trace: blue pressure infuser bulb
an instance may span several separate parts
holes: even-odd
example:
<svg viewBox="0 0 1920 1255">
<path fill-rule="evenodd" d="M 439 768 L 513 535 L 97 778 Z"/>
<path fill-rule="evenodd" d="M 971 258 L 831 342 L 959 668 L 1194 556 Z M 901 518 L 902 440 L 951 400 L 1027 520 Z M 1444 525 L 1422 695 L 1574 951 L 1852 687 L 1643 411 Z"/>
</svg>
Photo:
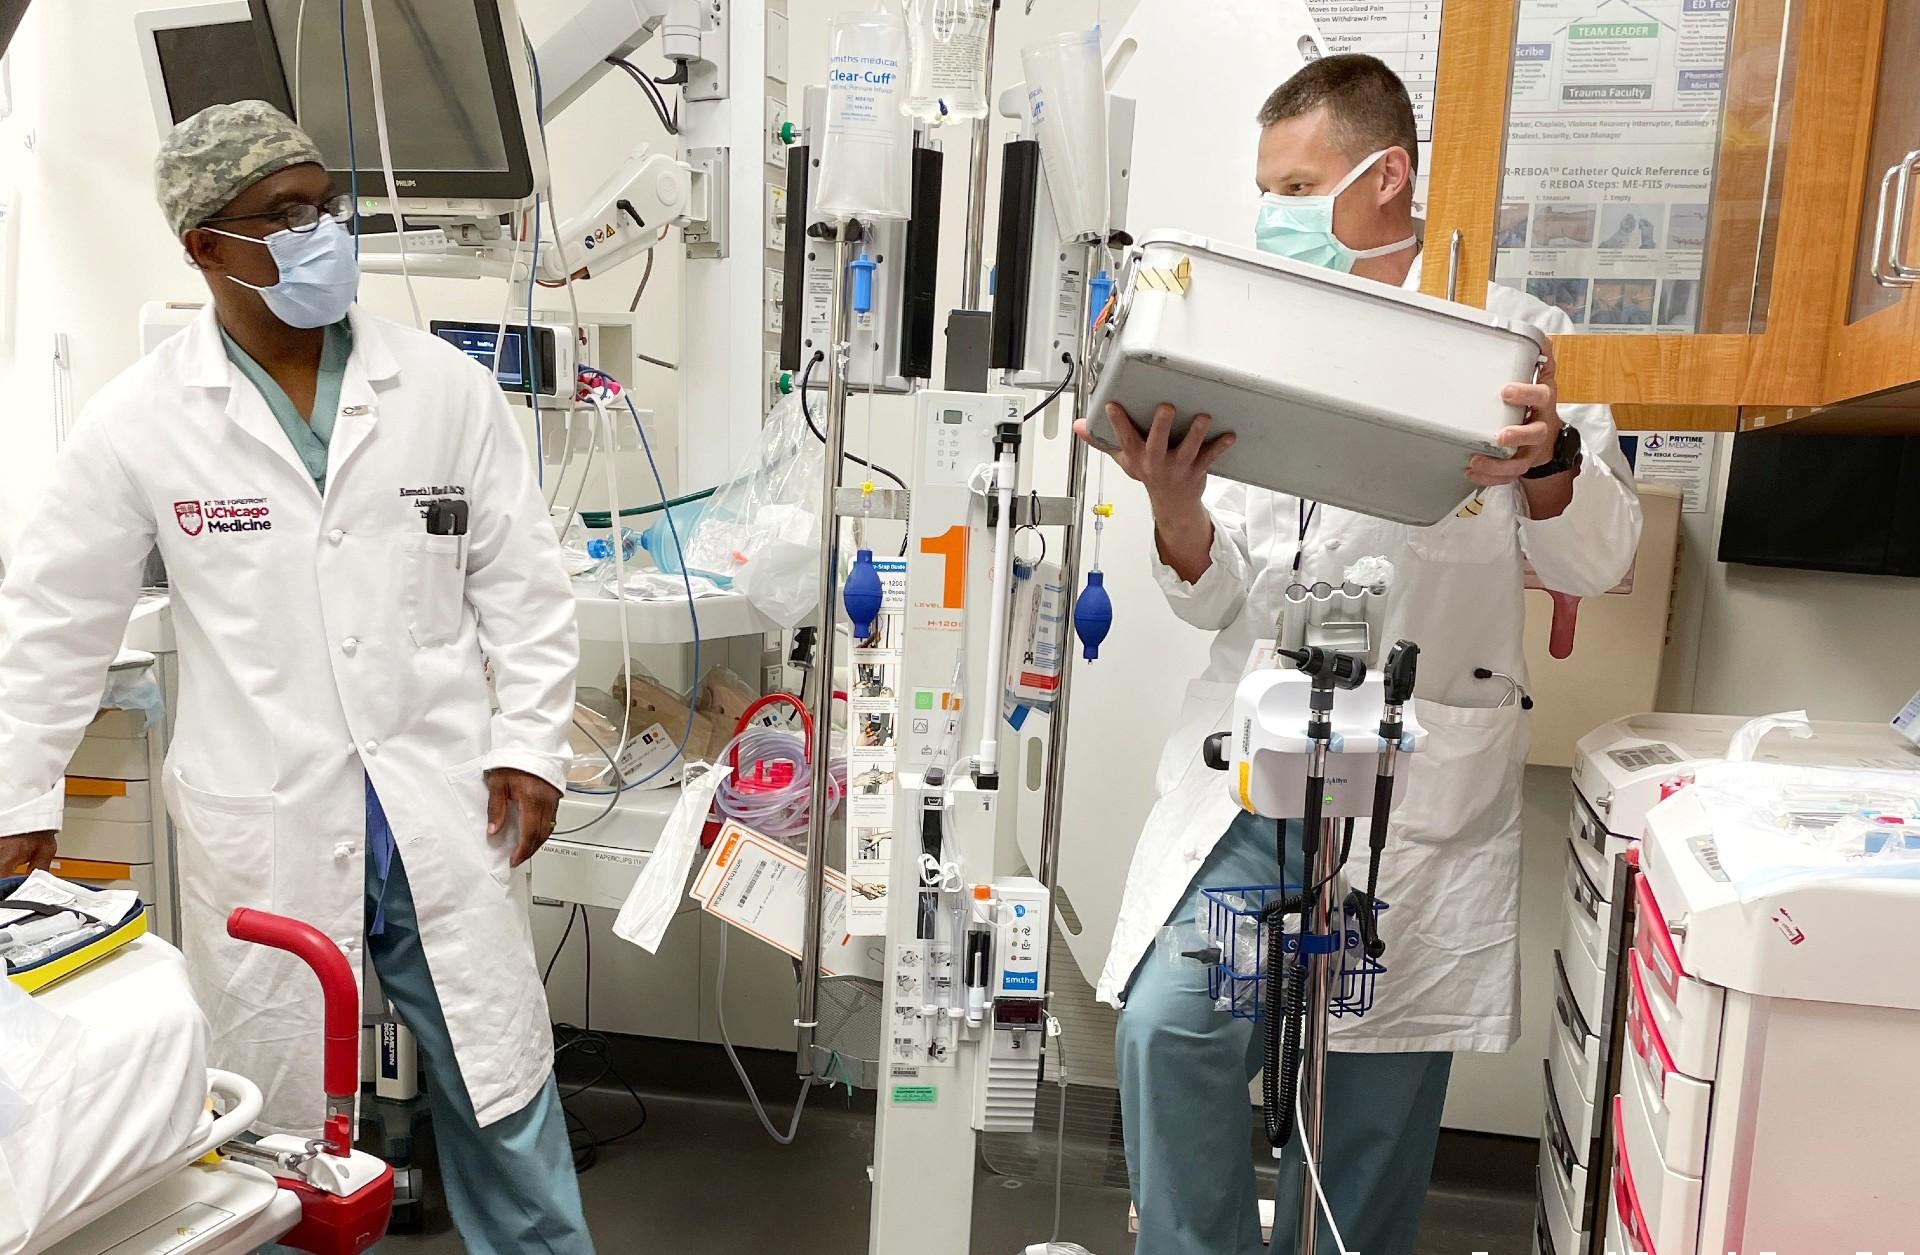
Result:
<svg viewBox="0 0 1920 1255">
<path fill-rule="evenodd" d="M 1100 565 L 1101 540 L 1106 522 L 1113 515 L 1113 504 L 1104 497 L 1104 461 L 1101 465 L 1097 500 L 1093 507 L 1094 550 L 1092 566 L 1087 576 L 1087 583 L 1076 599 L 1074 607 L 1074 629 L 1083 646 L 1083 658 L 1088 661 L 1098 660 L 1100 646 L 1110 632 L 1113 620 L 1112 600 L 1104 585 L 1104 573 Z"/>
<path fill-rule="evenodd" d="M 870 548 L 861 548 L 857 552 L 844 588 L 843 600 L 855 640 L 864 640 L 872 637 L 883 600 L 882 584 Z"/>
<path fill-rule="evenodd" d="M 1098 569 L 1089 572 L 1086 585 L 1076 599 L 1074 610 L 1074 625 L 1076 634 L 1082 643 L 1084 659 L 1090 661 L 1098 659 L 1100 646 L 1110 631 L 1113 618 L 1113 609 L 1110 596 L 1104 586 L 1104 573 Z"/>
</svg>

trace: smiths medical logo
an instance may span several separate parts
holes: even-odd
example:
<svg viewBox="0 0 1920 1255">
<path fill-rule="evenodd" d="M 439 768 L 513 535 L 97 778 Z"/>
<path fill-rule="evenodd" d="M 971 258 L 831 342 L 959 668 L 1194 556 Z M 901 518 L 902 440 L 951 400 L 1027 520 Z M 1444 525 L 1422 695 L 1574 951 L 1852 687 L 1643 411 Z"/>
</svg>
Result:
<svg viewBox="0 0 1920 1255">
<path fill-rule="evenodd" d="M 177 501 L 175 505 L 176 519 L 182 531 L 189 536 L 199 536 L 204 531 L 219 533 L 233 533 L 271 530 L 270 508 L 265 498 L 195 501 Z"/>
</svg>

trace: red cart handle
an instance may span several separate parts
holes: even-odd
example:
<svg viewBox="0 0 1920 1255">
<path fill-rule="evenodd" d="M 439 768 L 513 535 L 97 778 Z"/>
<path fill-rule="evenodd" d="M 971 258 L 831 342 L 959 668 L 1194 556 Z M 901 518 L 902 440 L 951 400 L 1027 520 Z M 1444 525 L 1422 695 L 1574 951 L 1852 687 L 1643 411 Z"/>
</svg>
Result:
<svg viewBox="0 0 1920 1255">
<path fill-rule="evenodd" d="M 351 1153 L 352 1106 L 359 1092 L 360 1024 L 360 998 L 354 974 L 344 954 L 326 935 L 306 923 L 276 914 L 244 907 L 235 909 L 228 917 L 227 933 L 235 939 L 289 952 L 312 969 L 320 983 L 324 1010 L 323 1086 L 328 1100 L 324 1140 L 330 1153 L 344 1157 Z"/>
</svg>

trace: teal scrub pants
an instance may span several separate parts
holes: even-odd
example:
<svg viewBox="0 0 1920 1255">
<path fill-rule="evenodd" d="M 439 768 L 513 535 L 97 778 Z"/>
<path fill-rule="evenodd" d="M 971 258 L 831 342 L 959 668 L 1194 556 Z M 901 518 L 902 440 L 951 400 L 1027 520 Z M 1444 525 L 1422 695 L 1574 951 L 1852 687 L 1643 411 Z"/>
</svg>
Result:
<svg viewBox="0 0 1920 1255">
<path fill-rule="evenodd" d="M 555 1255 L 593 1255 L 557 1086 L 553 1076 L 524 1109 L 483 1128 L 479 1125 L 460 1072 L 420 938 L 417 915 L 401 858 L 378 800 L 369 785 L 367 796 L 368 849 L 365 894 L 369 952 L 386 998 L 418 1041 L 445 1195 L 454 1224 L 470 1255 L 516 1255 L 527 1251 Z"/>
<path fill-rule="evenodd" d="M 1184 958 L 1171 962 L 1154 947 L 1142 962 L 1127 993 L 1116 1036 L 1126 1155 L 1139 1226 L 1135 1255 L 1252 1255 L 1263 1250 L 1253 1167 L 1254 1112 L 1247 1086 L 1263 1065 L 1263 1036 L 1255 1024 L 1214 1008 L 1202 964 Z M 1411 1255 L 1429 1180 L 1451 1063 L 1450 1053 L 1335 1053 L 1328 1055 L 1324 1094 L 1326 1117 L 1321 1180 L 1349 1250 L 1370 1255 Z M 1202 887 L 1272 884 L 1279 878 L 1273 821 L 1237 816 L 1167 923 L 1173 927 L 1205 922 Z M 1294 1251 L 1304 1164 L 1297 1135 L 1280 1163 L 1271 1251 Z M 1298 882 L 1298 825 L 1289 829 L 1291 880 Z M 1335 1251 L 1324 1217 L 1319 1220 L 1318 1250 Z"/>
<path fill-rule="evenodd" d="M 463 1082 L 420 939 L 417 917 L 401 857 L 395 849 L 382 893 L 373 858 L 368 858 L 367 915 L 370 924 L 381 907 L 384 927 L 368 936 L 369 951 L 386 997 L 418 1041 L 445 1193 L 453 1222 L 471 1255 L 511 1255 L 536 1251 L 555 1255 L 592 1255 L 594 1248 L 587 1228 L 556 1081 L 553 1077 L 523 1110 L 481 1128 Z"/>
</svg>

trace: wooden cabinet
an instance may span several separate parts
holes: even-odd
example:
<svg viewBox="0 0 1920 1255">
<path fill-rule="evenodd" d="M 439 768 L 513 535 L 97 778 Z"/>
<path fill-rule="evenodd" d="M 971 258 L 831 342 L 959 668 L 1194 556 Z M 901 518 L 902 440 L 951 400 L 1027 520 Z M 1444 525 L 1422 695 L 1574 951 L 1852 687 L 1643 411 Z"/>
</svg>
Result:
<svg viewBox="0 0 1920 1255">
<path fill-rule="evenodd" d="M 1458 299 L 1479 304 L 1489 276 L 1562 306 L 1577 324 L 1557 345 L 1561 391 L 1568 400 L 1612 403 L 1623 428 L 1747 428 L 1803 419 L 1920 431 L 1920 75 L 1920 4 L 1910 0 L 1677 0 L 1635 7 L 1555 0 L 1457 0 L 1448 7 L 1441 37 L 1424 287 L 1445 296 L 1452 270 Z"/>
</svg>

